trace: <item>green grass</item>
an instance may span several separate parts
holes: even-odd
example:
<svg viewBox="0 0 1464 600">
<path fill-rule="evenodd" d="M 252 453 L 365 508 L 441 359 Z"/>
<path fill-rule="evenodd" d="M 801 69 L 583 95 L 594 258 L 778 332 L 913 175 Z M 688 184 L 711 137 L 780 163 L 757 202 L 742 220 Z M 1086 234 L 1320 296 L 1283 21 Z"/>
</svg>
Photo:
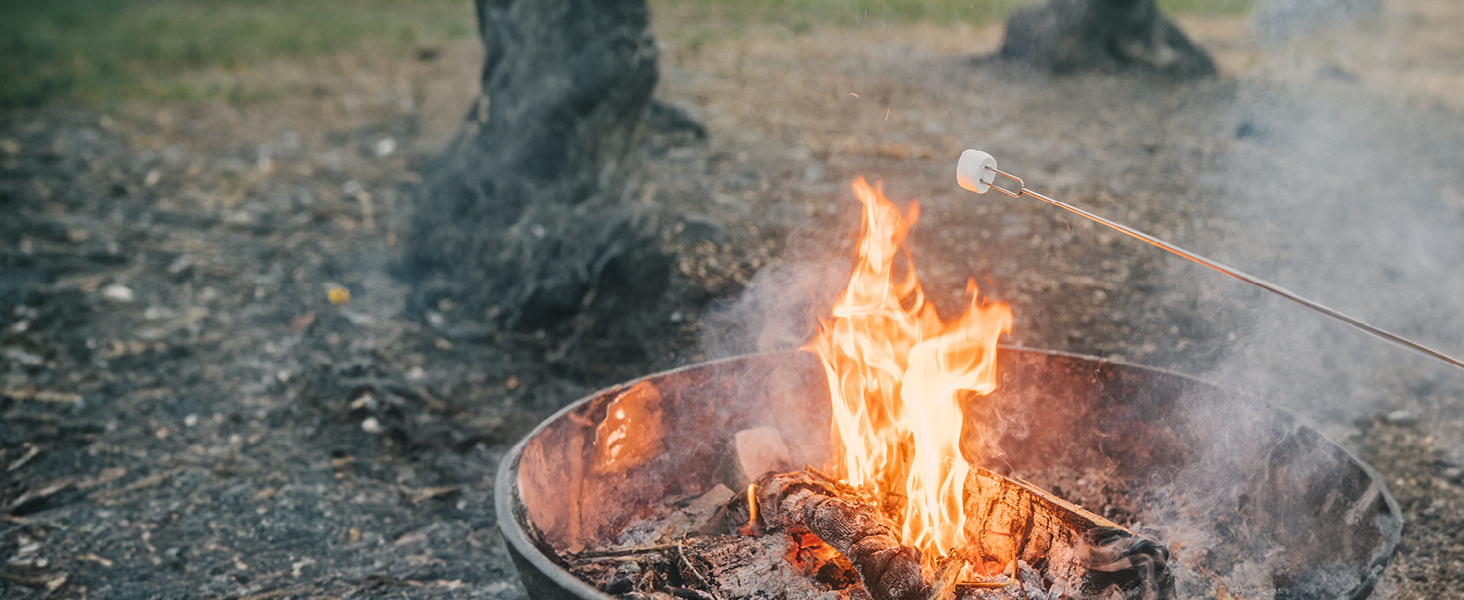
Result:
<svg viewBox="0 0 1464 600">
<path fill-rule="evenodd" d="M 1174 14 L 1234 15 L 1248 13 L 1256 0 L 1158 0 L 1159 7 L 1167 13 Z"/>
<path fill-rule="evenodd" d="M 177 75 L 205 67 L 235 67 L 281 57 L 305 57 L 348 50 L 368 40 L 405 45 L 473 36 L 477 30 L 470 0 L 39 0 L 0 0 L 0 107 L 34 106 L 56 101 L 106 102 L 121 97 L 144 95 L 179 101 L 216 95 L 236 99 L 248 96 L 244 90 L 215 84 L 199 88 L 182 82 Z"/>
<path fill-rule="evenodd" d="M 215 97 L 244 102 L 268 91 L 242 89 L 238 84 L 202 83 L 182 76 L 206 68 L 245 66 L 276 58 L 298 58 L 348 51 L 370 41 L 408 46 L 477 35 L 472 0 L 0 0 L 0 108 L 41 105 L 58 102 L 108 103 L 138 97 L 167 101 L 191 101 Z M 778 24 L 797 34 L 816 26 L 914 22 L 996 23 L 1018 5 L 1035 0 L 649 0 L 653 11 L 681 15 L 672 21 L 687 31 L 657 31 L 671 37 L 735 35 L 739 25 Z M 1246 10 L 1253 0 L 1158 0 L 1168 13 L 1236 13 Z"/>
</svg>

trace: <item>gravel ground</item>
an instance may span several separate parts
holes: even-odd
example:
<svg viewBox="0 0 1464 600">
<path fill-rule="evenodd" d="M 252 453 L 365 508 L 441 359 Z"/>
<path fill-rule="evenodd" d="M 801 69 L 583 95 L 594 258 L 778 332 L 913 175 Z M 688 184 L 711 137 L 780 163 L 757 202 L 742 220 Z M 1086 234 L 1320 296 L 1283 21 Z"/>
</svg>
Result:
<svg viewBox="0 0 1464 600">
<path fill-rule="evenodd" d="M 815 266 L 822 270 L 848 246 L 854 176 L 882 179 L 891 198 L 919 198 L 924 211 L 913 241 L 927 289 L 941 308 L 954 309 L 967 276 L 1015 310 L 1014 343 L 1163 366 L 1250 390 L 1299 412 L 1385 473 L 1407 516 L 1404 540 L 1376 595 L 1400 598 L 1464 598 L 1464 378 L 1038 203 L 961 193 L 950 180 L 956 154 L 982 147 L 1037 189 L 1218 257 L 1444 349 L 1460 352 L 1464 253 L 1464 127 L 1455 2 L 1389 2 L 1379 22 L 1268 47 L 1250 39 L 1237 18 L 1184 21 L 1226 73 L 1219 81 L 1184 84 L 1110 76 L 1042 78 L 978 59 L 999 44 L 999 30 L 915 25 L 790 32 L 774 27 L 693 45 L 664 32 L 662 97 L 698 112 L 712 134 L 704 144 L 652 135 L 643 147 L 642 200 L 661 210 L 678 269 L 651 359 L 630 364 L 563 341 L 487 330 L 446 303 L 422 316 L 404 313 L 405 288 L 390 275 L 397 229 L 419 166 L 443 142 L 472 99 L 478 49 L 468 42 L 401 57 L 382 51 L 261 67 L 229 75 L 284 91 L 261 105 L 129 106 L 107 112 L 54 109 L 0 114 L 0 349 L 1 597 L 522 597 L 491 511 L 492 477 L 501 453 L 546 414 L 602 384 L 728 351 L 699 345 L 704 304 Z M 1375 52 L 1352 43 L 1365 31 Z"/>
</svg>

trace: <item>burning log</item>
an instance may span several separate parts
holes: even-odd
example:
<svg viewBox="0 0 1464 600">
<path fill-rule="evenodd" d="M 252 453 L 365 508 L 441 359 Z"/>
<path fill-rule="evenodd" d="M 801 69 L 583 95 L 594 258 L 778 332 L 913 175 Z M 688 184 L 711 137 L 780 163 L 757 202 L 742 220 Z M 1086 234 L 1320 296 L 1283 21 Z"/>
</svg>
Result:
<svg viewBox="0 0 1464 600">
<path fill-rule="evenodd" d="M 1062 593 L 1117 594 L 1128 599 L 1168 598 L 1173 595 L 1173 582 L 1167 570 L 1168 553 L 1163 547 L 1095 514 L 1024 483 L 976 467 L 969 479 L 969 528 L 975 540 L 955 555 L 965 560 L 947 560 L 936 574 L 922 565 L 920 550 L 900 544 L 898 528 L 872 503 L 861 499 L 856 491 L 811 470 L 762 476 L 753 486 L 749 530 L 806 529 L 848 558 L 873 600 L 901 600 L 980 596 L 978 589 L 1011 585 L 1031 588 L 1044 579 Z M 961 581 L 962 576 L 1002 582 L 997 584 Z M 749 502 L 744 494 L 731 502 Z"/>
<path fill-rule="evenodd" d="M 922 600 L 930 595 L 930 573 L 922 567 L 920 550 L 900 544 L 896 527 L 870 503 L 845 499 L 835 483 L 804 472 L 766 475 L 754 483 L 753 504 L 757 522 L 767 528 L 804 527 L 848 558 L 874 600 Z"/>
<path fill-rule="evenodd" d="M 1126 598 L 1165 598 L 1173 595 L 1173 581 L 1167 569 L 1168 551 L 1153 541 L 1133 533 L 1115 523 L 1024 482 L 1004 477 L 984 469 L 974 468 L 968 484 L 972 499 L 968 504 L 968 528 L 976 532 L 975 540 L 967 550 L 967 559 L 978 573 L 988 573 L 1012 563 L 1043 564 L 1046 577 L 1056 582 L 1065 582 L 1067 589 L 1106 593 L 1115 586 Z"/>
</svg>

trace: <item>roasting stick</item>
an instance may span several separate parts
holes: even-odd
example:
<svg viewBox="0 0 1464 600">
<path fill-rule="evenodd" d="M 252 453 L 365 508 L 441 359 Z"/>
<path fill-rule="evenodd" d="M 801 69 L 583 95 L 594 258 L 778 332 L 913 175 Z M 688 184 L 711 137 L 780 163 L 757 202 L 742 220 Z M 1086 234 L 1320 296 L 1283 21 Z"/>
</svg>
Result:
<svg viewBox="0 0 1464 600">
<path fill-rule="evenodd" d="M 957 169 L 957 182 L 963 188 L 981 195 L 994 188 L 1012 197 L 1030 196 L 1099 223 L 1177 255 L 1273 293 L 1396 345 L 1422 354 L 1458 368 L 1464 369 L 1464 361 L 1455 358 L 1352 317 L 1299 295 L 1287 289 L 1189 251 L 1137 230 L 1025 188 L 1023 181 L 1018 177 L 998 170 L 996 161 L 989 153 L 967 149 L 960 157 Z M 995 178 L 999 175 L 1014 184 L 1015 191 L 997 184 Z"/>
</svg>

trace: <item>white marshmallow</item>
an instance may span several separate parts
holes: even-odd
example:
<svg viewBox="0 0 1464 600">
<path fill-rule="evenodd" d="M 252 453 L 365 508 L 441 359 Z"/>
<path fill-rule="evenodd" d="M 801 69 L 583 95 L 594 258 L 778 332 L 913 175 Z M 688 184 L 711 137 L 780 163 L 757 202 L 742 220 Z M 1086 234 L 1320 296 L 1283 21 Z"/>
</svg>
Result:
<svg viewBox="0 0 1464 600">
<path fill-rule="evenodd" d="M 961 155 L 957 167 L 957 181 L 960 187 L 970 191 L 983 194 L 988 191 L 996 176 L 997 162 L 991 155 L 985 152 L 967 148 Z"/>
</svg>

